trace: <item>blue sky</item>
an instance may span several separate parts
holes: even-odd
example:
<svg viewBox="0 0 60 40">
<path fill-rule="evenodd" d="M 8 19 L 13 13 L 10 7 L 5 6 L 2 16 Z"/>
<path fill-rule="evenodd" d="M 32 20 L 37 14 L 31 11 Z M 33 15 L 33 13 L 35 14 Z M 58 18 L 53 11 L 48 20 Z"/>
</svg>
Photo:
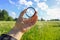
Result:
<svg viewBox="0 0 60 40">
<path fill-rule="evenodd" d="M 34 7 L 38 13 L 37 16 L 38 14 L 38 19 L 42 18 L 47 20 L 48 19 L 60 19 L 60 0 L 0 0 L 0 8 L 1 10 L 4 9 L 8 11 L 9 15 L 13 17 L 14 18 L 19 16 L 20 12 L 24 10 L 25 8 L 30 7 Z M 32 13 L 31 12 L 31 14 L 32 14 Z"/>
</svg>

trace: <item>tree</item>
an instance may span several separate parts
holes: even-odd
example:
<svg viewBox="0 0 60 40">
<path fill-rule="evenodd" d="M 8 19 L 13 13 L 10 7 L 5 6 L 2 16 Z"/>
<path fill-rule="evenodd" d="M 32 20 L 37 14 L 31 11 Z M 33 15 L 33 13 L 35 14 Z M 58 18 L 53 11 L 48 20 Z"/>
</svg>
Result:
<svg viewBox="0 0 60 40">
<path fill-rule="evenodd" d="M 0 9 L 0 20 L 2 20 L 2 11 Z"/>
<path fill-rule="evenodd" d="M 7 21 L 13 21 L 13 19 L 10 15 L 7 19 Z"/>
<path fill-rule="evenodd" d="M 0 10 L 0 21 L 13 21 L 13 18 L 10 16 L 9 16 L 7 11 L 5 10 Z"/>
<path fill-rule="evenodd" d="M 52 19 L 49 21 L 60 21 L 59 19 Z"/>
<path fill-rule="evenodd" d="M 7 11 L 6 10 L 2 10 L 2 19 L 6 21 L 8 17 L 9 16 Z"/>
<path fill-rule="evenodd" d="M 15 18 L 14 21 L 17 21 L 18 18 Z"/>
<path fill-rule="evenodd" d="M 41 21 L 45 21 L 42 17 L 41 20 Z"/>
</svg>

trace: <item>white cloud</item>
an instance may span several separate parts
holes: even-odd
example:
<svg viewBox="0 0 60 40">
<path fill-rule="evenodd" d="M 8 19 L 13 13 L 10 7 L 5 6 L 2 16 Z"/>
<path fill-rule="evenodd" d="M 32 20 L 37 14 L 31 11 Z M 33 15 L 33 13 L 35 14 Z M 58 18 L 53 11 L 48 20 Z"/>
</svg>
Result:
<svg viewBox="0 0 60 40">
<path fill-rule="evenodd" d="M 60 0 L 56 0 L 57 4 L 59 5 L 60 4 Z"/>
<path fill-rule="evenodd" d="M 20 0 L 17 2 L 20 4 L 26 5 L 28 7 L 32 5 L 34 3 L 32 1 Z"/>
<path fill-rule="evenodd" d="M 33 2 L 31 1 L 21 0 L 17 0 L 19 1 L 15 2 L 11 0 L 9 0 L 9 3 L 15 5 L 19 10 L 21 6 L 21 5 L 25 5 L 27 7 L 32 6 Z"/>
<path fill-rule="evenodd" d="M 48 17 L 51 19 L 55 18 L 53 19 L 57 18 L 55 19 L 60 19 L 60 8 L 52 8 L 47 10 L 47 15 L 50 15 Z"/>
<path fill-rule="evenodd" d="M 11 12 L 11 16 L 14 18 L 16 18 L 16 13 L 15 12 Z"/>
<path fill-rule="evenodd" d="M 60 0 L 56 0 L 56 1 L 60 1 Z"/>
<path fill-rule="evenodd" d="M 11 0 L 9 0 L 9 3 L 14 4 L 16 3 Z"/>
<path fill-rule="evenodd" d="M 36 7 L 35 9 L 37 12 L 39 8 Z"/>
<path fill-rule="evenodd" d="M 37 5 L 40 9 L 41 7 L 41 10 L 45 10 L 48 9 L 48 5 L 44 2 L 39 2 L 41 3 L 37 3 Z"/>
<path fill-rule="evenodd" d="M 28 9 L 27 12 L 27 13 L 34 14 L 33 10 Z"/>
<path fill-rule="evenodd" d="M 24 4 L 28 1 L 24 0 L 19 0 L 18 2 L 21 4 Z"/>
<path fill-rule="evenodd" d="M 38 3 L 40 0 L 33 0 Z"/>
<path fill-rule="evenodd" d="M 32 4 L 32 1 L 30 1 L 25 4 L 27 7 L 32 6 L 33 2 Z"/>
</svg>

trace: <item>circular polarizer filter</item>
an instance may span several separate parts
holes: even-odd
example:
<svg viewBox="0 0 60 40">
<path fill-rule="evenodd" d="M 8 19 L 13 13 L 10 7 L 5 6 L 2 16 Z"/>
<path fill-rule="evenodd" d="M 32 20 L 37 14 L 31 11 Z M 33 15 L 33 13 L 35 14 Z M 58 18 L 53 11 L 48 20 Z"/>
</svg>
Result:
<svg viewBox="0 0 60 40">
<path fill-rule="evenodd" d="M 29 18 L 33 16 L 35 12 L 35 9 L 32 7 L 28 7 L 26 13 L 24 14 L 24 18 Z"/>
</svg>

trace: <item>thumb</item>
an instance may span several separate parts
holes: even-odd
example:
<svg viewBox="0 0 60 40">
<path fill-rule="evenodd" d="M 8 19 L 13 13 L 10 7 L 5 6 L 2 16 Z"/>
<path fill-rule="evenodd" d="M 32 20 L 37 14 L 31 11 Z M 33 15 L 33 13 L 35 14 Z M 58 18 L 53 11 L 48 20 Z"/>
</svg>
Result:
<svg viewBox="0 0 60 40">
<path fill-rule="evenodd" d="M 30 23 L 31 25 L 35 24 L 38 18 L 36 14 L 38 13 L 35 11 L 34 15 L 30 18 L 26 20 L 24 20 L 24 23 L 29 25 Z"/>
</svg>

